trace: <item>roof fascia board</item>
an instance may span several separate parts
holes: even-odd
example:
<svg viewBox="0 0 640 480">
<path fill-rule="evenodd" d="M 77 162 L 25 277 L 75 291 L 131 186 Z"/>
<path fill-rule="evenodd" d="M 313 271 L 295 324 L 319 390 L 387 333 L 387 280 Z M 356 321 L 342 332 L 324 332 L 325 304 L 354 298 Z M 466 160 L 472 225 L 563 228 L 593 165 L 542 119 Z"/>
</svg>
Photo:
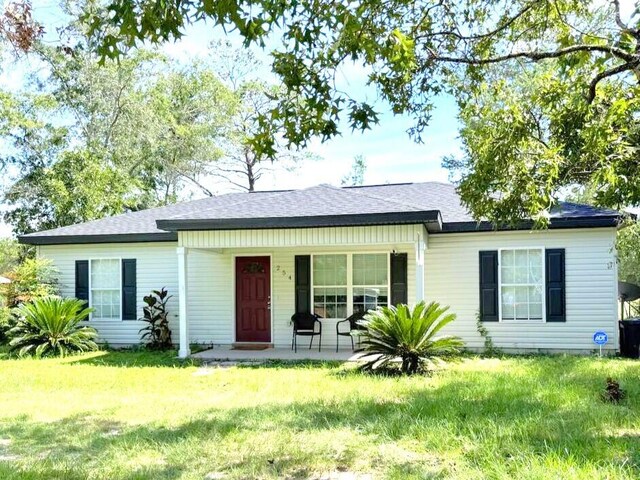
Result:
<svg viewBox="0 0 640 480">
<path fill-rule="evenodd" d="M 443 224 L 442 233 L 468 233 L 498 231 L 513 231 L 530 230 L 534 229 L 534 221 L 524 221 L 514 226 L 502 226 L 496 228 L 493 223 L 486 221 L 480 222 L 449 222 Z M 618 214 L 614 216 L 560 218 L 551 219 L 548 229 L 592 228 L 607 227 L 619 227 L 621 218 Z"/>
<path fill-rule="evenodd" d="M 140 243 L 163 242 L 177 242 L 179 236 L 174 232 L 160 232 L 158 233 L 143 233 L 121 234 L 72 235 L 53 235 L 47 236 L 43 235 L 33 236 L 26 235 L 18 236 L 19 243 L 34 245 L 53 245 L 76 244 L 124 243 Z"/>
<path fill-rule="evenodd" d="M 154 233 L 108 234 L 82 235 L 25 235 L 17 237 L 20 243 L 34 245 L 96 244 L 105 243 L 133 243 L 176 242 L 178 238 L 177 230 L 230 230 L 253 229 L 298 228 L 387 225 L 424 223 L 429 233 L 470 233 L 500 231 L 514 231 L 531 230 L 534 226 L 532 221 L 522 222 L 514 227 L 503 227 L 495 228 L 491 222 L 453 222 L 443 223 L 440 211 L 436 211 L 346 215 L 340 216 L 305 217 L 296 217 L 245 219 L 186 220 L 157 220 L 158 228 L 174 230 Z M 561 218 L 552 219 L 548 229 L 596 228 L 621 226 L 621 215 L 613 216 Z"/>
<path fill-rule="evenodd" d="M 367 226 L 392 224 L 439 223 L 440 213 L 437 209 L 430 211 L 396 212 L 371 214 L 335 215 L 304 217 L 246 218 L 212 219 L 161 219 L 156 221 L 157 227 L 164 230 L 173 231 L 198 230 L 231 230 L 254 229 L 303 228 L 353 226 Z"/>
</svg>

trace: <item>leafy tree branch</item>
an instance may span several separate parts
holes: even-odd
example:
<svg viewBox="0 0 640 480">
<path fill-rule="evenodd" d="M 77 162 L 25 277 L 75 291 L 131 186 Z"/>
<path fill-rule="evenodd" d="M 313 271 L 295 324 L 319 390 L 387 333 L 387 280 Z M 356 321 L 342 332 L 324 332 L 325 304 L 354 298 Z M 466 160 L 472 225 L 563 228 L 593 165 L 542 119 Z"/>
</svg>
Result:
<svg viewBox="0 0 640 480">
<path fill-rule="evenodd" d="M 595 201 L 600 205 L 613 207 L 640 204 L 638 157 L 638 106 L 640 70 L 640 14 L 637 10 L 624 19 L 619 0 L 603 1 L 549 0 L 362 0 L 343 2 L 264 0 L 239 0 L 234 2 L 135 0 L 108 0 L 104 2 L 86 2 L 78 16 L 90 36 L 89 47 L 107 64 L 111 58 L 126 58 L 145 42 L 158 43 L 181 38 L 189 25 L 208 20 L 223 30 L 235 30 L 248 46 L 270 47 L 271 69 L 282 85 L 282 92 L 262 110 L 254 112 L 256 128 L 251 128 L 244 143 L 261 160 L 278 158 L 282 146 L 304 148 L 313 137 L 326 141 L 340 134 L 345 123 L 353 130 L 367 130 L 380 121 L 380 103 L 386 103 L 394 114 L 408 115 L 415 121 L 408 133 L 418 142 L 431 122 L 435 100 L 444 93 L 452 94 L 459 103 L 465 158 L 446 160 L 459 180 L 462 199 L 476 217 L 512 223 L 524 217 L 534 217 L 543 225 L 548 220 L 563 188 L 591 182 L 599 186 Z M 359 90 L 345 87 L 335 80 L 340 70 L 352 66 L 361 67 L 379 99 L 372 103 Z"/>
</svg>

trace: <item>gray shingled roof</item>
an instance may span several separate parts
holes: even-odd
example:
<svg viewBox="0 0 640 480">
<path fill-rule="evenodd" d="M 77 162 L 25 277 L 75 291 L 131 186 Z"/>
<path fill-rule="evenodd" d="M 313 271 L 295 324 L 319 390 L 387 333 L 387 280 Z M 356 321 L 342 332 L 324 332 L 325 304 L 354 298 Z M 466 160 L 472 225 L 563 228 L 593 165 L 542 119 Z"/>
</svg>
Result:
<svg viewBox="0 0 640 480">
<path fill-rule="evenodd" d="M 211 224 L 211 228 L 244 228 L 257 228 L 300 226 L 326 225 L 437 222 L 443 231 L 465 231 L 491 228 L 477 223 L 463 206 L 453 185 L 435 182 L 399 184 L 340 188 L 328 185 L 321 185 L 305 189 L 247 193 L 234 193 L 140 211 L 26 235 L 19 238 L 26 243 L 72 243 L 79 242 L 174 240 L 178 237 L 173 230 Z M 616 219 L 620 216 L 616 211 L 569 203 L 562 203 L 551 213 L 552 220 L 570 220 Z M 349 219 L 349 223 L 341 223 L 342 219 Z"/>
<path fill-rule="evenodd" d="M 405 199 L 399 198 L 389 198 L 383 195 L 378 195 L 365 188 L 348 189 L 335 187 L 330 185 L 319 185 L 305 189 L 285 191 L 270 195 L 258 194 L 242 195 L 235 203 L 227 204 L 212 203 L 203 209 L 180 213 L 164 218 L 173 220 L 182 219 L 256 218 L 309 217 L 332 215 L 345 215 L 387 213 L 391 212 L 424 211 L 420 206 L 412 204 Z"/>
</svg>

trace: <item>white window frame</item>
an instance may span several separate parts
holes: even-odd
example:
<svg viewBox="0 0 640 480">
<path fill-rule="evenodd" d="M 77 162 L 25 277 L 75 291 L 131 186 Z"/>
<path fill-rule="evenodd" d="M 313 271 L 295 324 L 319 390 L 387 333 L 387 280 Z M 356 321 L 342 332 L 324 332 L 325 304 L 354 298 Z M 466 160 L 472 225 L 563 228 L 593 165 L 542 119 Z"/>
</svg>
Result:
<svg viewBox="0 0 640 480">
<path fill-rule="evenodd" d="M 89 269 L 88 267 L 89 295 L 89 307 L 92 308 L 93 304 L 93 296 L 92 273 L 92 261 L 109 260 L 117 260 L 119 264 L 118 272 L 119 274 L 119 280 L 118 280 L 120 295 L 120 299 L 119 318 L 95 318 L 93 312 L 89 316 L 88 321 L 95 321 L 114 322 L 123 321 L 122 314 L 123 295 L 122 294 L 122 257 L 95 257 L 88 259 Z"/>
<path fill-rule="evenodd" d="M 365 285 L 357 285 L 353 284 L 353 268 L 351 271 L 351 291 L 350 300 L 351 314 L 353 313 L 354 301 L 353 303 L 354 289 L 359 288 L 365 289 L 386 288 L 387 290 L 387 307 L 389 304 L 391 295 L 390 288 L 390 279 L 391 273 L 390 256 L 389 252 L 355 252 L 351 254 L 351 267 L 353 267 L 353 256 L 358 255 L 377 255 L 386 254 L 387 280 L 387 285 L 373 285 L 369 284 Z"/>
<path fill-rule="evenodd" d="M 526 246 L 524 247 L 507 247 L 498 249 L 498 298 L 499 322 L 523 324 L 530 323 L 546 323 L 546 251 L 545 247 L 539 246 Z M 517 251 L 520 250 L 541 250 L 542 270 L 542 319 L 504 319 L 502 313 L 502 266 L 501 264 L 503 251 Z"/>
<path fill-rule="evenodd" d="M 347 263 L 347 284 L 342 286 L 318 286 L 318 288 L 347 288 L 347 316 L 353 315 L 353 255 L 368 254 L 385 254 L 387 257 L 387 305 L 390 305 L 391 293 L 391 251 L 383 251 L 375 250 L 377 251 L 347 252 L 340 251 L 338 252 L 330 252 L 315 253 L 311 254 L 311 275 L 310 302 L 312 313 L 314 309 L 314 294 L 316 286 L 314 282 L 314 259 L 316 256 L 331 255 L 346 255 Z M 364 286 L 356 285 L 355 288 L 363 288 L 372 287 L 368 285 Z M 340 320 L 343 318 L 339 317 L 337 318 L 327 318 L 331 320 Z"/>
<path fill-rule="evenodd" d="M 352 263 L 350 254 L 342 252 L 327 252 L 325 253 L 311 254 L 311 287 L 310 291 L 311 299 L 311 310 L 313 314 L 315 310 L 315 288 L 321 288 L 346 289 L 346 294 L 347 300 L 346 304 L 347 312 L 347 316 L 351 315 L 350 310 L 349 292 L 351 291 L 349 286 L 351 282 L 350 274 L 352 266 Z M 319 256 L 346 256 L 346 285 L 320 285 L 316 286 L 314 280 L 314 271 L 315 257 Z M 326 319 L 330 317 L 322 317 Z"/>
</svg>

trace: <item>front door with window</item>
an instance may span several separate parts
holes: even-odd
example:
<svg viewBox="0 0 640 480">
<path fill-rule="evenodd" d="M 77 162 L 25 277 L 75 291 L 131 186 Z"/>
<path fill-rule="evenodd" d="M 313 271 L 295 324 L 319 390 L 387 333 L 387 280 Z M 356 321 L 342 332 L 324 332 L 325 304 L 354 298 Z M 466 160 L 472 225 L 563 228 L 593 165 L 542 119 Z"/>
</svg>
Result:
<svg viewBox="0 0 640 480">
<path fill-rule="evenodd" d="M 271 342 L 271 335 L 270 303 L 271 299 L 270 278 L 270 257 L 236 257 L 236 342 Z"/>
</svg>

